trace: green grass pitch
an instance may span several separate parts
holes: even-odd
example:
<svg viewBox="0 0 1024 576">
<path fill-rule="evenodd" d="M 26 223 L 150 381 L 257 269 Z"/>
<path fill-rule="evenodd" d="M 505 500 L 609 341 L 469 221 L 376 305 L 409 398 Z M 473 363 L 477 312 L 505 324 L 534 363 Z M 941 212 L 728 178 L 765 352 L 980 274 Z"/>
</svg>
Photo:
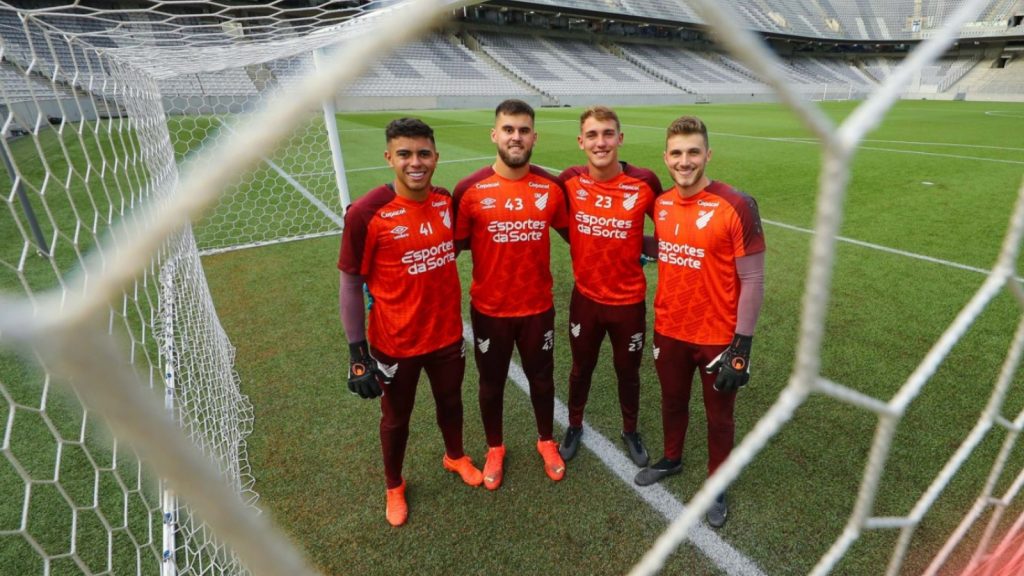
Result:
<svg viewBox="0 0 1024 576">
<path fill-rule="evenodd" d="M 238 351 L 238 369 L 257 412 L 249 449 L 263 503 L 326 573 L 625 573 L 667 524 L 587 450 L 581 452 L 559 485 L 546 480 L 532 445 L 535 434 L 528 398 L 510 383 L 506 395 L 507 481 L 497 493 L 466 488 L 440 468 L 442 450 L 427 386 L 422 382 L 405 469 L 410 488 L 411 522 L 397 531 L 385 524 L 376 404 L 351 397 L 344 388 L 346 353 L 336 307 L 337 237 L 207 257 L 204 261 L 221 318 Z M 991 268 L 1000 246 L 1024 164 L 1018 129 L 1024 124 L 1024 107 L 1003 104 L 902 102 L 856 155 L 842 233 L 845 237 L 981 268 Z M 713 154 L 708 173 L 755 195 L 766 223 L 768 275 L 766 299 L 754 344 L 752 384 L 739 395 L 737 414 L 739 439 L 750 430 L 787 382 L 793 362 L 811 236 L 779 225 L 813 227 L 820 151 L 791 113 L 776 105 L 707 106 L 685 108 L 619 108 L 625 139 L 621 158 L 653 169 L 668 182 L 661 158 L 665 126 L 677 115 L 696 112 L 709 124 Z M 720 535 L 769 574 L 805 574 L 841 532 L 857 493 L 877 419 L 874 415 L 817 395 L 811 398 L 732 487 L 732 517 Z M 983 275 L 850 244 L 840 244 L 822 362 L 824 376 L 881 399 L 890 399 L 983 279 Z M 1004 295 L 982 315 L 911 408 L 900 427 L 878 496 L 876 516 L 905 516 L 979 416 L 1003 359 L 1020 310 Z M 976 496 L 1004 433 L 996 429 L 989 436 L 922 522 L 906 560 L 907 574 L 923 569 Z M 441 160 L 434 183 L 451 188 L 463 176 L 492 161 L 491 111 L 412 112 L 435 127 Z M 345 114 L 338 118 L 347 165 L 353 197 L 391 178 L 382 158 L 384 123 L 403 113 Z M 585 161 L 575 142 L 579 109 L 540 109 L 534 163 L 557 169 Z M 694 398 L 682 474 L 663 483 L 683 503 L 695 493 L 705 476 L 706 439 L 700 399 Z M 559 398 L 566 400 L 569 358 L 564 327 L 572 274 L 566 246 L 557 238 L 552 247 L 559 332 L 556 377 Z M 607 346 L 586 413 L 587 422 L 614 440 L 621 426 Z M 881 573 L 896 539 L 896 531 L 866 532 L 834 571 L 841 574 Z M 655 457 L 662 447 L 658 386 L 649 357 L 643 366 L 641 429 Z M 475 392 L 476 373 L 470 360 L 464 385 L 466 450 L 480 463 L 485 451 Z M 675 574 L 717 573 L 712 561 L 684 544 L 665 570 Z M 1005 413 L 1012 418 L 1024 403 L 1019 377 Z M 853 109 L 854 102 L 824 106 L 837 123 Z M 469 257 L 459 259 L 465 293 L 469 278 Z M 648 266 L 649 296 L 653 298 L 656 270 Z"/>
<path fill-rule="evenodd" d="M 507 386 L 505 424 L 508 452 L 505 484 L 497 492 L 469 488 L 441 468 L 442 447 L 425 378 L 421 383 L 405 467 L 411 513 L 408 525 L 396 530 L 385 523 L 377 404 L 349 395 L 344 385 L 348 351 L 337 315 L 337 236 L 206 256 L 203 261 L 220 319 L 237 349 L 237 369 L 256 414 L 248 451 L 262 505 L 325 574 L 622 574 L 636 563 L 668 523 L 589 451 L 582 449 L 559 484 L 548 481 L 533 446 L 535 431 L 529 399 L 511 383 Z M 983 270 L 993 266 L 1024 171 L 1024 104 L 907 101 L 899 103 L 855 155 L 841 234 L 847 238 Z M 698 114 L 708 123 L 713 156 L 707 172 L 752 194 L 759 202 L 768 244 L 766 297 L 753 347 L 753 377 L 737 402 L 737 436 L 740 441 L 775 400 L 792 372 L 811 237 L 820 164 L 819 147 L 790 111 L 767 105 L 618 108 L 625 136 L 621 159 L 652 169 L 668 184 L 661 157 L 665 125 L 682 113 Z M 768 574 L 805 574 L 840 534 L 856 498 L 877 422 L 876 415 L 822 396 L 812 396 L 732 486 L 730 521 L 718 534 Z M 891 398 L 985 278 L 980 273 L 860 245 L 840 243 L 822 357 L 822 376 L 883 400 Z M 1005 293 L 981 314 L 902 420 L 877 496 L 875 516 L 905 516 L 975 423 L 987 401 L 1020 315 L 1020 307 Z M 490 110 L 340 114 L 339 125 L 353 197 L 392 178 L 383 160 L 383 125 L 400 114 L 418 116 L 434 126 L 442 161 L 433 181 L 446 188 L 493 159 Z M 980 492 L 1006 431 L 992 430 L 922 521 L 905 560 L 904 574 L 921 572 Z M 576 144 L 579 109 L 538 109 L 535 163 L 557 170 L 586 160 Z M 706 473 L 706 431 L 699 393 L 694 394 L 682 474 L 661 484 L 684 504 L 699 488 Z M 572 273 L 565 242 L 555 237 L 552 250 L 557 318 L 556 383 L 559 399 L 566 401 L 569 362 L 566 319 Z M 617 445 L 620 420 L 609 351 L 605 346 L 587 409 L 586 422 Z M 898 532 L 866 531 L 834 570 L 835 574 L 882 574 Z M 660 393 L 649 354 L 644 362 L 640 428 L 655 459 L 661 455 Z M 486 449 L 476 399 L 476 371 L 470 359 L 463 389 L 466 451 L 480 464 Z M 715 562 L 685 543 L 666 565 L 665 574 L 718 574 Z M 1023 378 L 1017 375 L 1003 414 L 1012 419 L 1024 407 Z M 838 123 L 856 103 L 824 104 L 825 112 Z M 21 512 L 0 499 L 0 531 Z M 0 496 L 20 485 L 0 464 Z M 469 256 L 459 258 L 468 319 Z M 1008 470 L 1024 467 L 1024 448 L 1017 446 Z M 647 266 L 650 311 L 656 279 L 656 267 Z M 33 554 L 27 550 L 0 557 L 0 574 L 5 561 Z M 174 118 L 171 130 L 205 121 Z M 302 166 L 304 159 L 277 157 L 283 166 Z M 949 571 L 964 564 L 967 552 L 957 553 Z M 8 276 L 1 276 L 4 290 L 17 290 Z M 314 175 L 303 181 L 311 187 L 324 180 Z M 1003 477 L 997 493 L 1013 479 Z"/>
</svg>

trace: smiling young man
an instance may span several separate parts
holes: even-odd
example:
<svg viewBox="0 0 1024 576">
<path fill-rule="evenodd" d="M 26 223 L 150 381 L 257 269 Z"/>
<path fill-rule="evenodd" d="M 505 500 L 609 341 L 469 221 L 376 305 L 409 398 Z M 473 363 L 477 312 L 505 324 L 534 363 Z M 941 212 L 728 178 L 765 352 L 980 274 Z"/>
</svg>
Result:
<svg viewBox="0 0 1024 576">
<path fill-rule="evenodd" d="M 438 160 L 432 128 L 418 119 L 401 118 L 387 124 L 385 158 L 395 174 L 393 182 L 371 190 L 347 209 L 338 265 L 340 272 L 339 300 L 341 320 L 349 343 L 350 359 L 348 385 L 351 392 L 365 398 L 381 397 L 380 433 L 386 482 L 386 520 L 395 527 L 405 523 L 408 513 L 402 469 L 420 370 L 426 371 L 434 398 L 437 419 L 445 447 L 442 467 L 458 474 L 467 485 L 480 486 L 483 476 L 463 450 L 463 411 L 461 391 L 465 362 L 461 317 L 461 288 L 455 261 L 452 200 L 449 192 L 430 183 Z M 366 330 L 362 287 L 365 282 L 374 300 Z"/>
<path fill-rule="evenodd" d="M 653 351 L 662 393 L 662 419 L 664 435 L 664 458 L 638 473 L 634 482 L 645 486 L 682 471 L 682 454 L 689 417 L 689 401 L 694 372 L 700 376 L 708 430 L 708 473 L 709 477 L 730 454 L 734 443 L 735 427 L 733 415 L 737 390 L 748 382 L 752 337 L 763 300 L 765 239 L 755 199 L 724 183 L 710 180 L 704 172 L 711 158 L 706 125 L 696 117 L 684 116 L 672 122 L 667 131 L 664 161 L 675 186 L 655 202 L 655 235 L 657 243 L 658 281 L 656 294 Z M 724 491 L 707 513 L 708 524 L 717 528 L 724 524 L 729 510 Z"/>
<path fill-rule="evenodd" d="M 537 449 L 543 459 L 545 472 L 554 481 L 562 480 L 565 466 L 553 436 L 554 386 L 553 376 L 554 318 L 550 264 L 550 229 L 563 231 L 567 224 L 563 185 L 557 178 L 529 162 L 538 136 L 534 128 L 535 113 L 528 103 L 510 98 L 497 106 L 491 138 L 497 149 L 496 161 L 459 182 L 454 193 L 457 218 L 455 237 L 459 249 L 472 251 L 471 317 L 475 343 L 475 358 L 480 378 L 479 400 L 488 449 L 484 470 L 484 485 L 493 491 L 502 485 L 505 450 L 503 431 L 503 395 L 513 349 L 517 347 L 527 379 L 538 432 Z"/>
<path fill-rule="evenodd" d="M 611 343 L 623 426 L 621 434 L 633 463 L 642 467 L 648 465 L 649 457 L 637 428 L 640 392 L 639 371 L 646 334 L 646 282 L 641 263 L 645 215 L 652 216 L 655 198 L 663 191 L 654 172 L 619 161 L 618 151 L 624 140 L 618 117 L 612 109 L 595 105 L 581 114 L 578 144 L 587 157 L 587 165 L 568 168 L 560 176 L 566 187 L 570 223 L 569 236 L 575 283 L 571 297 L 569 318 L 572 365 L 569 380 L 569 425 L 560 449 L 563 459 L 571 460 L 577 452 L 582 434 L 583 417 L 602 341 L 607 333 Z"/>
</svg>

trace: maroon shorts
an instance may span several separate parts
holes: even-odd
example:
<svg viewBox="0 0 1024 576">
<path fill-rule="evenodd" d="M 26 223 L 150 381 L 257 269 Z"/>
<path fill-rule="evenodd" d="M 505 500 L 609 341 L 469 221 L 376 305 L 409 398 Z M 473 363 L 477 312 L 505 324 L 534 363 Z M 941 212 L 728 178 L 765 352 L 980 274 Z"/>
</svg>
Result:
<svg viewBox="0 0 1024 576">
<path fill-rule="evenodd" d="M 394 369 L 392 382 L 385 387 L 381 402 L 380 434 L 387 488 L 393 488 L 402 484 L 402 469 L 409 432 L 409 424 L 421 370 L 426 372 L 435 402 L 436 419 L 442 433 L 446 454 L 453 459 L 463 457 L 463 410 L 461 390 L 465 367 L 465 342 L 460 340 L 432 352 L 407 358 L 395 359 L 371 347 L 371 354 L 390 371 Z"/>
<path fill-rule="evenodd" d="M 698 345 L 677 340 L 660 334 L 656 330 L 653 341 L 655 366 L 660 382 L 662 394 L 661 404 L 665 457 L 672 460 L 681 459 L 689 418 L 689 403 L 694 373 L 699 375 L 702 385 L 702 396 L 707 419 L 708 439 L 708 475 L 710 476 L 728 456 L 734 444 L 735 428 L 733 416 L 736 392 L 719 392 L 712 388 L 717 374 L 707 374 L 704 368 L 729 345 Z"/>
<path fill-rule="evenodd" d="M 498 446 L 503 444 L 503 396 L 513 349 L 518 349 L 525 375 L 528 381 L 539 437 L 545 440 L 552 439 L 554 400 L 553 362 L 554 340 L 554 308 L 538 314 L 519 317 L 495 317 L 486 315 L 471 307 L 471 317 L 475 344 L 474 353 L 480 379 L 479 400 L 488 446 Z"/>
<path fill-rule="evenodd" d="M 612 347 L 613 363 L 618 383 L 618 392 L 624 432 L 636 432 L 640 394 L 640 383 L 639 374 L 646 332 L 646 305 L 644 301 L 628 305 L 608 305 L 599 303 L 585 296 L 574 287 L 571 298 L 569 313 L 569 340 L 572 353 L 572 366 L 569 378 L 569 426 L 581 427 L 592 381 L 592 376 L 597 364 L 602 342 L 607 333 Z"/>
</svg>

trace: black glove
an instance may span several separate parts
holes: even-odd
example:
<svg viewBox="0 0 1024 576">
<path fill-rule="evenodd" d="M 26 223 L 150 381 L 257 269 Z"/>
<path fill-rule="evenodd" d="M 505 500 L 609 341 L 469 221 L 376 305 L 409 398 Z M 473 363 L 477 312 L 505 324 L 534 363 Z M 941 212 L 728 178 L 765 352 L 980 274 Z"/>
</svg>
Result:
<svg viewBox="0 0 1024 576">
<path fill-rule="evenodd" d="M 387 383 L 374 358 L 370 355 L 367 340 L 349 344 L 350 359 L 349 363 L 348 386 L 351 393 L 358 395 L 362 398 L 367 399 L 379 397 L 383 394 L 381 384 Z"/>
<path fill-rule="evenodd" d="M 749 370 L 750 354 L 752 343 L 752 336 L 735 334 L 732 343 L 710 363 L 705 367 L 708 374 L 717 372 L 717 376 L 713 386 L 716 391 L 728 393 L 734 392 L 739 388 L 747 384 L 750 375 Z"/>
</svg>

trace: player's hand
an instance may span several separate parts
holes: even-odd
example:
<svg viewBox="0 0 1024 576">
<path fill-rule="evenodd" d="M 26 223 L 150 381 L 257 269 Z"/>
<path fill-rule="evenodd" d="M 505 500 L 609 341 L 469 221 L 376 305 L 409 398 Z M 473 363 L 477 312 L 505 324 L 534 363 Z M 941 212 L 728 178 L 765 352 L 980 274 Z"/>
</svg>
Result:
<svg viewBox="0 0 1024 576">
<path fill-rule="evenodd" d="M 381 384 L 386 383 L 383 376 L 378 367 L 375 359 L 370 355 L 367 340 L 349 344 L 350 356 L 348 378 L 348 387 L 351 393 L 366 399 L 376 398 L 383 394 Z"/>
<path fill-rule="evenodd" d="M 720 354 L 706 366 L 705 371 L 710 374 L 717 372 L 717 376 L 713 386 L 716 391 L 725 393 L 734 392 L 747 383 L 749 379 L 750 359 L 750 354 L 752 343 L 752 336 L 735 334 L 732 343 Z"/>
</svg>

